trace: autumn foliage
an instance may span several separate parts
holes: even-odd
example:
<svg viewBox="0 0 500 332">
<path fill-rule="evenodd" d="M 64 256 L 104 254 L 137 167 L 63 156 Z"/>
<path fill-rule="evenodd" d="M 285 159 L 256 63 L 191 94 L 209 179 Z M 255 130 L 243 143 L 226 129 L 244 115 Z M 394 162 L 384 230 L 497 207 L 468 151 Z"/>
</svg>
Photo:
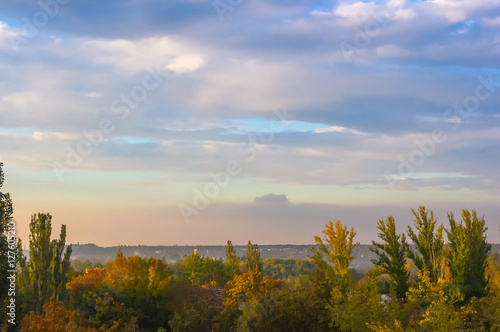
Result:
<svg viewBox="0 0 500 332">
<path fill-rule="evenodd" d="M 43 314 L 37 315 L 33 310 L 30 314 L 23 322 L 21 326 L 21 331 L 32 332 L 87 332 L 96 331 L 95 329 L 88 327 L 79 327 L 76 322 L 77 320 L 77 315 L 75 311 L 68 311 L 65 306 L 64 303 L 51 296 L 50 302 L 43 305 Z"/>
</svg>

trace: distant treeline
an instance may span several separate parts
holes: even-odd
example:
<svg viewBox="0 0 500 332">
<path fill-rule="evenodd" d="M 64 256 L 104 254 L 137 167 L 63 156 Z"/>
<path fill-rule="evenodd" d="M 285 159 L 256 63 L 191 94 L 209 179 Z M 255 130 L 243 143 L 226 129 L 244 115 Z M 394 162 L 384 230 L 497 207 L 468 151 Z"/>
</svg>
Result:
<svg viewBox="0 0 500 332">
<path fill-rule="evenodd" d="M 104 262 L 114 260 L 118 248 L 121 248 L 124 256 L 133 256 L 163 258 L 168 262 L 173 262 L 185 256 L 190 254 L 195 250 L 202 255 L 207 255 L 212 258 L 220 258 L 225 259 L 225 245 L 217 245 L 209 246 L 205 245 L 167 246 L 148 246 L 144 245 L 132 246 L 125 245 L 109 247 L 102 247 L 92 244 L 72 244 L 73 251 L 72 258 L 75 259 Z M 284 259 L 307 258 L 310 252 L 310 245 L 261 245 L 260 247 L 262 258 L 279 258 Z M 235 253 L 242 258 L 246 252 L 246 245 L 234 245 Z"/>
<path fill-rule="evenodd" d="M 118 250 L 120 247 L 124 256 L 136 256 L 147 258 L 152 257 L 160 259 L 164 258 L 167 263 L 173 263 L 185 256 L 190 254 L 195 250 L 201 255 L 207 255 L 212 258 L 217 258 L 226 259 L 225 254 L 226 246 L 221 245 L 207 246 L 202 245 L 176 246 L 148 246 L 144 245 L 134 246 L 123 246 L 101 247 L 94 244 L 72 244 L 72 260 L 75 266 L 82 266 L 84 261 L 88 261 L 85 265 L 92 266 L 92 263 L 100 263 L 102 264 L 115 259 Z M 311 253 L 311 245 L 258 245 L 263 259 L 272 258 L 285 259 L 304 259 L 308 260 Z M 373 264 L 371 260 L 377 257 L 370 249 L 372 245 L 361 244 L 354 248 L 352 254 L 353 258 L 350 263 L 351 268 L 362 274 L 373 268 Z M 240 257 L 244 257 L 246 253 L 246 245 L 234 245 L 235 252 Z M 492 253 L 500 253 L 500 244 L 492 244 Z M 29 253 L 26 249 L 25 254 Z"/>
</svg>

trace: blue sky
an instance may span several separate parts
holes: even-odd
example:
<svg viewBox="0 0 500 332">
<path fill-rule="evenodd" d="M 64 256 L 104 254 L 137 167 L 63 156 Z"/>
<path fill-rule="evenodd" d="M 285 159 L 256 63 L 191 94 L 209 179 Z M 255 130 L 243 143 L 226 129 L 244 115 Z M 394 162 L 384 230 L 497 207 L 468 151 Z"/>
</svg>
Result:
<svg viewBox="0 0 500 332">
<path fill-rule="evenodd" d="M 68 242 L 107 244 L 223 244 L 229 239 L 236 243 L 311 243 L 329 220 L 339 220 L 357 230 L 357 240 L 365 244 L 376 237 L 376 221 L 394 214 L 400 233 L 412 222 L 411 209 L 425 204 L 445 225 L 447 210 L 459 215 L 464 207 L 485 215 L 490 242 L 500 242 L 499 172 L 500 146 L 500 0 L 370 1 L 290 1 L 244 0 L 237 2 L 193 0 L 187 1 L 130 0 L 114 1 L 41 0 L 0 3 L 0 159 L 5 163 L 6 181 L 4 189 L 13 195 L 20 236 L 26 238 L 30 215 L 36 212 L 52 212 L 55 225 L 68 224 Z"/>
</svg>

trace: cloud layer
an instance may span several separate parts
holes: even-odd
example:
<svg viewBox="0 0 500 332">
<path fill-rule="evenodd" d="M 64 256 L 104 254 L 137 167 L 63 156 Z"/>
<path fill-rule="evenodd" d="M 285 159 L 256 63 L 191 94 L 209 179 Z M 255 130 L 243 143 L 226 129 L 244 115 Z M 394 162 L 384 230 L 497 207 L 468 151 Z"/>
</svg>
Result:
<svg viewBox="0 0 500 332">
<path fill-rule="evenodd" d="M 192 222 L 226 225 L 236 218 L 250 221 L 253 212 L 235 208 L 233 213 L 211 215 L 210 205 L 241 206 L 266 201 L 269 209 L 280 201 L 291 201 L 296 215 L 303 215 L 304 224 L 316 219 L 320 225 L 338 217 L 306 208 L 304 204 L 378 206 L 413 207 L 433 201 L 438 209 L 479 206 L 492 211 L 499 193 L 500 119 L 500 1 L 448 0 L 420 1 L 290 1 L 278 3 L 264 0 L 245 1 L 219 13 L 211 1 L 65 1 L 7 1 L 0 5 L 0 155 L 9 171 L 6 185 L 22 207 L 16 217 L 26 223 L 33 202 L 44 202 L 45 210 L 66 211 L 68 204 L 82 208 L 97 203 L 93 217 L 117 226 L 120 214 L 107 215 L 104 203 L 121 208 L 177 211 L 177 204 L 191 204 L 196 191 L 213 182 L 210 172 L 223 172 L 229 162 L 235 160 L 242 169 L 199 213 Z M 265 216 L 271 222 L 282 226 L 281 205 Z M 202 233 L 193 232 L 185 237 L 185 242 L 209 242 Z M 153 212 L 156 223 L 181 219 L 173 211 L 168 220 Z M 493 215 L 489 225 L 497 241 L 498 215 Z M 228 238 L 241 226 L 228 226 Z M 82 232 L 91 243 L 93 234 Z M 274 192 L 285 196 L 267 196 Z"/>
</svg>

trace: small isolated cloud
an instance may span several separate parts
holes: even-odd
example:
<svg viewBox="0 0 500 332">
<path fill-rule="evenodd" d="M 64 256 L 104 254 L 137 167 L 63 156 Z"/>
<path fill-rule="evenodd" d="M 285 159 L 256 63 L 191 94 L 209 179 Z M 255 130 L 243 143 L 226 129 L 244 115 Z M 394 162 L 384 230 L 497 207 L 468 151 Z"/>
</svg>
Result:
<svg viewBox="0 0 500 332">
<path fill-rule="evenodd" d="M 270 193 L 259 197 L 254 198 L 254 203 L 289 203 L 289 201 L 286 196 L 285 194 L 280 194 L 278 195 Z"/>
</svg>

